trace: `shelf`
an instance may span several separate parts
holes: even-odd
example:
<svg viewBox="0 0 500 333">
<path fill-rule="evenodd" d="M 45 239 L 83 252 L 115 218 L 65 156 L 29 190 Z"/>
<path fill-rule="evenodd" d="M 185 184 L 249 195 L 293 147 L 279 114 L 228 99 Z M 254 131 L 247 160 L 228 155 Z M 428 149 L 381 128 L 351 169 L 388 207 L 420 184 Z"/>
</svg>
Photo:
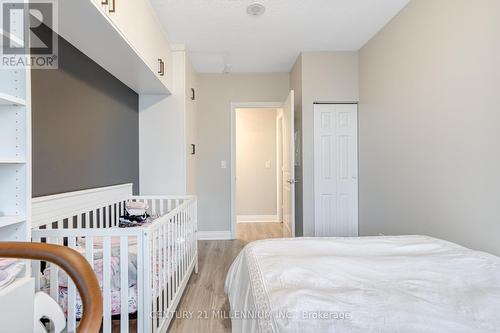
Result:
<svg viewBox="0 0 500 333">
<path fill-rule="evenodd" d="M 22 216 L 0 216 L 0 228 L 11 225 L 19 223 L 26 221 L 26 218 Z"/>
<path fill-rule="evenodd" d="M 25 159 L 17 158 L 8 159 L 6 158 L 1 158 L 0 156 L 0 164 L 25 164 L 26 162 L 26 160 Z"/>
<path fill-rule="evenodd" d="M 10 293 L 23 286 L 32 282 L 32 278 L 30 277 L 20 277 L 18 278 L 17 278 L 11 283 L 5 287 L 1 289 L 0 290 L 0 297 L 4 296 Z"/>
<path fill-rule="evenodd" d="M 59 19 L 57 33 L 123 83 L 139 94 L 155 94 L 170 95 L 169 90 L 156 74 L 112 22 L 93 0 L 80 0 L 78 1 L 62 1 L 58 2 Z"/>
<path fill-rule="evenodd" d="M 4 93 L 0 93 L 0 105 L 11 105 L 22 106 L 26 105 L 25 99 L 24 101 L 23 99 L 13 96 L 9 95 Z"/>
</svg>

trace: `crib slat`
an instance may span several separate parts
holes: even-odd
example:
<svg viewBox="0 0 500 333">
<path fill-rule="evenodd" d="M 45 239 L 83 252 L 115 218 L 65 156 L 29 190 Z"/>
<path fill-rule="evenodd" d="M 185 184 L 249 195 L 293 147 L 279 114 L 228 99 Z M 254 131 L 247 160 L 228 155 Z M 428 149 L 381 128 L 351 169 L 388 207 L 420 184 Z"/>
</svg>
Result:
<svg viewBox="0 0 500 333">
<path fill-rule="evenodd" d="M 116 208 L 114 203 L 111 207 L 111 221 L 110 226 L 113 227 L 117 225 L 117 224 L 115 216 L 115 210 Z"/>
<path fill-rule="evenodd" d="M 68 318 L 67 322 L 68 332 L 76 332 L 76 289 L 75 285 L 72 280 L 68 276 L 68 299 L 67 314 Z M 73 249 L 76 247 L 76 237 L 72 236 L 74 237 L 69 237 L 68 242 L 68 246 Z"/>
<path fill-rule="evenodd" d="M 158 290 L 158 286 L 155 286 L 155 281 L 157 281 L 158 273 L 158 260 L 157 256 L 158 244 L 158 232 L 153 230 L 152 251 L 152 276 L 150 284 L 153 291 L 153 313 L 158 314 L 158 307 L 157 298 L 159 294 Z M 157 325 L 157 321 L 156 316 L 152 318 L 154 322 L 153 325 L 154 330 L 156 331 Z"/>
<path fill-rule="evenodd" d="M 174 241 L 175 253 L 176 258 L 175 261 L 175 279 L 176 277 L 175 289 L 174 294 L 177 294 L 179 285 L 179 275 L 180 259 L 179 242 L 178 244 L 179 236 L 179 214 L 177 213 L 175 217 L 175 237 Z"/>
<path fill-rule="evenodd" d="M 58 303 L 59 283 L 58 273 L 59 269 L 58 266 L 54 264 L 49 264 L 50 266 L 50 296 Z M 47 240 L 47 243 L 52 244 L 59 244 L 59 238 L 51 238 Z"/>
<path fill-rule="evenodd" d="M 39 291 L 40 290 L 40 286 L 41 280 L 40 282 L 41 274 L 41 264 L 39 260 L 32 260 L 31 263 L 32 272 L 31 273 L 34 278 L 35 286 L 35 291 Z M 32 242 L 38 243 L 42 242 L 41 241 L 40 237 L 32 237 Z"/>
<path fill-rule="evenodd" d="M 85 255 L 87 260 L 92 268 L 94 268 L 94 241 L 93 237 L 91 237 L 87 236 L 86 238 L 85 236 Z"/>
<path fill-rule="evenodd" d="M 167 238 L 167 279 L 168 283 L 167 288 L 167 293 L 168 307 L 170 307 L 172 294 L 172 271 L 171 273 L 172 259 L 172 219 L 170 218 L 168 222 L 167 229 L 168 229 Z"/>
<path fill-rule="evenodd" d="M 183 278 L 187 271 L 188 263 L 187 259 L 188 261 L 187 252 L 188 254 L 187 245 L 187 210 L 184 210 L 183 213 L 183 220 L 184 218 L 183 227 L 183 249 L 184 265 L 184 269 Z"/>
<path fill-rule="evenodd" d="M 187 230 L 188 226 L 188 211 L 187 213 L 188 207 L 186 207 L 186 209 L 184 211 L 184 228 L 183 237 L 184 241 L 183 245 L 184 249 L 184 264 L 185 262 L 184 270 L 184 275 L 183 273 L 184 276 L 187 272 L 189 262 L 188 261 L 188 234 Z"/>
<path fill-rule="evenodd" d="M 144 266 L 143 262 L 144 258 L 144 252 L 143 239 L 142 235 L 137 237 L 137 291 L 138 297 L 137 320 L 137 332 L 144 332 L 144 315 L 145 317 L 144 298 Z"/>
<path fill-rule="evenodd" d="M 158 262 L 157 264 L 159 268 L 158 274 L 159 294 L 159 309 L 163 314 L 164 308 L 163 298 L 164 292 L 164 277 L 163 279 L 165 269 L 164 264 L 164 243 L 165 245 L 164 238 L 164 226 L 163 226 L 158 229 L 159 238 L 158 255 L 158 259 L 157 257 Z"/>
<path fill-rule="evenodd" d="M 90 214 L 91 213 L 88 212 L 84 213 L 85 219 L 84 229 L 85 228 L 90 228 Z"/>
<path fill-rule="evenodd" d="M 151 211 L 151 215 L 156 215 L 156 200 L 151 200 L 151 207 L 150 205 Z"/>
<path fill-rule="evenodd" d="M 106 209 L 106 224 L 108 228 L 110 228 L 114 225 L 111 224 L 111 206 L 107 206 Z"/>
<path fill-rule="evenodd" d="M 83 215 L 79 214 L 77 216 L 77 223 L 76 228 L 78 228 L 78 229 L 82 228 L 82 216 Z"/>
<path fill-rule="evenodd" d="M 109 236 L 105 236 L 103 239 L 103 278 L 102 282 L 103 294 L 103 332 L 111 332 L 111 289 L 110 285 L 111 279 L 111 270 L 110 272 L 111 264 L 111 241 Z"/>
<path fill-rule="evenodd" d="M 104 219 L 104 212 L 105 208 L 103 207 L 102 206 L 99 210 L 99 223 L 98 227 L 103 228 L 105 228 Z"/>
<path fill-rule="evenodd" d="M 128 299 L 129 301 L 128 293 L 129 289 L 128 276 L 128 236 L 121 236 L 120 239 L 120 333 L 128 333 L 129 329 L 128 320 Z"/>
<path fill-rule="evenodd" d="M 193 213 L 193 206 L 191 203 L 189 206 L 189 219 L 188 221 L 189 225 L 188 229 L 189 235 L 189 260 L 190 264 L 192 262 L 193 252 L 193 235 L 192 229 L 193 225 L 193 221 L 192 217 Z"/>
<path fill-rule="evenodd" d="M 179 236 L 180 244 L 179 242 L 180 248 L 181 265 L 180 274 L 180 280 L 181 282 L 184 275 L 185 262 L 184 253 L 184 245 L 183 241 L 184 233 L 184 211 L 180 211 L 179 216 L 180 214 L 180 238 Z"/>
<path fill-rule="evenodd" d="M 159 204 L 160 205 L 159 208 L 159 212 L 160 216 L 165 215 L 165 210 L 164 203 L 165 203 L 163 199 L 160 199 Z"/>
</svg>

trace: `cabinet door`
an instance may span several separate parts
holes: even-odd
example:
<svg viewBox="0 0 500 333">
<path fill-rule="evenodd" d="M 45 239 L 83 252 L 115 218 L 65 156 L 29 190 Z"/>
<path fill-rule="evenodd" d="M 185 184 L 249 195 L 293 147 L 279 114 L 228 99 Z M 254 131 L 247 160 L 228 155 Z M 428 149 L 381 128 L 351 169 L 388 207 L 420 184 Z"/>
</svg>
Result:
<svg viewBox="0 0 500 333">
<path fill-rule="evenodd" d="M 166 38 L 163 33 L 163 29 L 157 17 L 150 4 L 147 0 L 109 0 L 111 8 L 114 6 L 115 11 L 108 14 L 113 22 L 154 73 L 160 78 L 167 87 L 169 87 L 168 72 L 168 64 L 170 50 Z M 164 62 L 164 74 L 159 73 L 160 69 L 160 65 L 159 58 Z"/>
<path fill-rule="evenodd" d="M 92 0 L 96 3 L 97 7 L 101 9 L 104 14 L 108 15 L 108 12 L 109 2 L 113 0 Z"/>
</svg>

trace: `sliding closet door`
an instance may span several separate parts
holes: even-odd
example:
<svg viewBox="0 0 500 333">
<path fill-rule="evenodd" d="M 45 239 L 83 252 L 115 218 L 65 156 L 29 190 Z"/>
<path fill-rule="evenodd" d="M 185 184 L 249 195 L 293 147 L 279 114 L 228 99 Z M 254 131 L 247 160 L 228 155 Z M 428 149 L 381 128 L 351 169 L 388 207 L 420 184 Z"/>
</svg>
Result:
<svg viewBox="0 0 500 333">
<path fill-rule="evenodd" d="M 315 236 L 358 236 L 358 179 L 357 104 L 316 104 L 314 108 L 315 128 L 314 133 L 315 211 Z"/>
</svg>

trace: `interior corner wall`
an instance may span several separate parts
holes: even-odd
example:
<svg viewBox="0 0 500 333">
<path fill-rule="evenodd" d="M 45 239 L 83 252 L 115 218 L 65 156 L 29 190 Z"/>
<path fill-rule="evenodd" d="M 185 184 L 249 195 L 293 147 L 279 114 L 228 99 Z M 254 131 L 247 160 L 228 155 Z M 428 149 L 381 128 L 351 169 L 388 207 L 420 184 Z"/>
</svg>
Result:
<svg viewBox="0 0 500 333">
<path fill-rule="evenodd" d="M 299 237 L 304 235 L 303 228 L 303 187 L 302 178 L 303 180 L 302 157 L 302 111 L 302 56 L 300 53 L 290 73 L 290 89 L 294 91 L 294 132 L 297 133 L 295 143 L 296 156 L 295 157 L 295 165 L 294 169 L 295 173 L 295 179 L 300 180 L 295 185 L 295 235 Z"/>
<path fill-rule="evenodd" d="M 133 182 L 135 194 L 139 192 L 138 101 L 137 94 L 65 40 L 59 36 L 59 68 L 54 70 L 32 69 L 31 73 L 32 107 L 32 125 L 33 193 L 34 197 Z"/>
<path fill-rule="evenodd" d="M 360 231 L 362 235 L 426 234 L 499 255 L 500 215 L 500 111 L 500 2 L 496 0 L 420 0 L 411 2 L 360 51 L 360 103 L 359 107 L 360 149 Z"/>
<path fill-rule="evenodd" d="M 314 236 L 314 103 L 321 102 L 337 103 L 342 102 L 355 102 L 359 101 L 358 70 L 358 52 L 304 52 L 301 57 L 302 77 L 302 108 L 300 114 L 302 118 L 302 132 L 301 136 L 302 146 L 302 177 L 303 217 L 303 236 Z"/>
<path fill-rule="evenodd" d="M 231 151 L 231 121 L 230 112 L 231 102 L 282 102 L 287 98 L 289 91 L 289 73 L 274 73 L 272 74 L 198 74 L 197 78 L 198 84 L 198 115 L 197 119 L 198 137 L 197 181 L 198 203 L 198 226 L 201 231 L 231 231 L 231 188 L 230 171 Z M 226 161 L 228 168 L 221 168 L 221 161 Z"/>
</svg>

